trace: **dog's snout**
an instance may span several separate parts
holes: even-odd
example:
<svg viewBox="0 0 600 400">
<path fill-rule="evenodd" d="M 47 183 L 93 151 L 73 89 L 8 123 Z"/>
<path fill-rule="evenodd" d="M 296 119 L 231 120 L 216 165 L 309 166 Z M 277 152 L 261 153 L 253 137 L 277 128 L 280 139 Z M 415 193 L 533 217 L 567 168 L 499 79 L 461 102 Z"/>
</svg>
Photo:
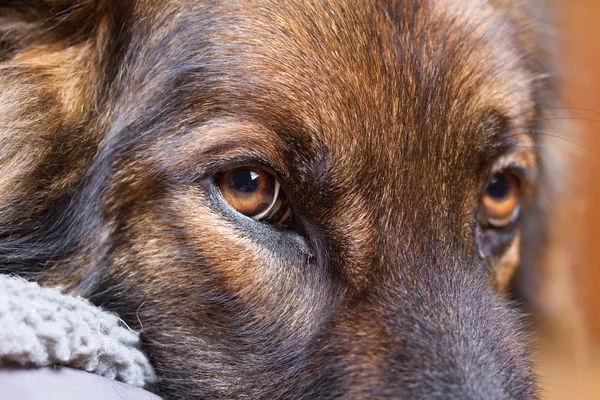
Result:
<svg viewBox="0 0 600 400">
<path fill-rule="evenodd" d="M 400 278 L 384 290 L 348 302 L 341 318 L 344 322 L 336 321 L 338 327 L 336 340 L 348 346 L 339 352 L 348 355 L 339 362 L 344 365 L 341 381 L 345 391 L 352 390 L 357 397 L 367 393 L 373 393 L 383 398 L 438 399 L 533 399 L 537 398 L 526 349 L 518 331 L 510 327 L 519 325 L 519 315 L 505 305 L 503 299 L 467 273 L 456 272 L 458 268 L 451 268 L 438 279 L 431 275 Z"/>
</svg>

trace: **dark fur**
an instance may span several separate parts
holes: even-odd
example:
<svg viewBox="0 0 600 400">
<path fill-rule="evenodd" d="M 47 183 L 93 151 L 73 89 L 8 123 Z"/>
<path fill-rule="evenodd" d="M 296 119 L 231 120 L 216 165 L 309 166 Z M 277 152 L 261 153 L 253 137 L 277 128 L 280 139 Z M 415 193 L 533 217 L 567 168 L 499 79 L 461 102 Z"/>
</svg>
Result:
<svg viewBox="0 0 600 400">
<path fill-rule="evenodd" d="M 192 1 L 41 0 L 0 2 L 0 269 L 51 285 L 60 284 L 115 312 L 142 333 L 144 345 L 160 377 L 158 388 L 167 398 L 318 398 L 537 399 L 535 380 L 519 317 L 507 299 L 506 286 L 519 260 L 509 251 L 525 220 L 500 231 L 478 226 L 478 202 L 496 163 L 512 153 L 525 176 L 525 204 L 535 204 L 536 180 L 542 167 L 536 150 L 542 110 L 551 99 L 541 47 L 530 9 L 510 1 Z M 251 221 L 226 206 L 212 183 L 217 173 L 237 165 L 264 166 L 279 177 L 295 212 L 296 230 L 290 231 Z"/>
</svg>

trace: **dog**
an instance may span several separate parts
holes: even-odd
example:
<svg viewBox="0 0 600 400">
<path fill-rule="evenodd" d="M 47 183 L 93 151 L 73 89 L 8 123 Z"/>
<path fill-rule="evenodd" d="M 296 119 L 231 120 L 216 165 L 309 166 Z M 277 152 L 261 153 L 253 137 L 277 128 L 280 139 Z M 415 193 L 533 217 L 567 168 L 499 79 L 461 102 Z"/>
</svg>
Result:
<svg viewBox="0 0 600 400">
<path fill-rule="evenodd" d="M 156 391 L 169 399 L 266 398 L 537 399 L 539 393 L 521 312 L 512 301 L 518 275 L 528 275 L 523 262 L 544 247 L 544 213 L 539 200 L 546 160 L 542 152 L 544 112 L 555 102 L 543 32 L 535 5 L 513 0 L 351 0 L 146 1 L 142 0 L 31 0 L 0 3 L 0 272 L 20 275 L 48 286 L 59 285 L 115 313 L 142 334 L 143 347 L 160 378 Z"/>
</svg>

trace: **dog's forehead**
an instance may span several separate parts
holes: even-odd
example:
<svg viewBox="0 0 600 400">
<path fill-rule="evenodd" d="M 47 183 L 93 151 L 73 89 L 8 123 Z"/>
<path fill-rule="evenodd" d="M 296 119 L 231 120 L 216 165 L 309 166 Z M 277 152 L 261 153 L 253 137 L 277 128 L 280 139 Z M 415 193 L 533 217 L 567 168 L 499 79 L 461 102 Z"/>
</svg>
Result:
<svg viewBox="0 0 600 400">
<path fill-rule="evenodd" d="M 202 115 L 201 121 L 224 117 L 248 123 L 240 132 L 257 125 L 265 142 L 281 143 L 277 148 L 283 159 L 280 163 L 313 170 L 308 176 L 321 176 L 330 184 L 335 183 L 335 170 L 346 170 L 345 182 L 354 179 L 348 171 L 378 170 L 383 180 L 405 168 L 427 168 L 430 177 L 436 176 L 436 168 L 472 168 L 480 154 L 490 158 L 489 149 L 504 131 L 531 146 L 529 135 L 521 135 L 533 113 L 532 73 L 527 70 L 525 50 L 520 48 L 510 17 L 486 1 L 448 2 L 444 1 L 405 2 L 368 0 L 344 1 L 292 1 L 254 0 L 245 2 L 196 3 L 188 8 L 159 13 L 164 25 L 148 41 L 148 49 L 167 43 L 162 53 L 152 49 L 147 63 L 153 71 L 164 67 L 168 78 L 179 76 L 177 91 L 181 98 L 170 102 Z M 372 180 L 374 174 L 366 174 L 363 180 Z M 157 63 L 155 57 L 158 52 L 164 57 Z"/>
<path fill-rule="evenodd" d="M 200 30 L 205 37 L 202 51 L 197 51 L 203 67 L 198 79 L 211 81 L 214 97 L 202 102 L 211 104 L 220 103 L 218 108 L 258 122 L 270 130 L 288 138 L 301 131 L 309 131 L 311 140 L 316 140 L 348 159 L 360 148 L 360 158 L 369 149 L 379 152 L 404 146 L 447 136 L 447 145 L 459 145 L 466 140 L 478 142 L 487 131 L 480 126 L 493 115 L 515 124 L 532 110 L 528 73 L 521 65 L 510 24 L 486 2 L 426 2 L 330 1 L 306 2 L 284 1 L 253 1 L 240 4 L 228 2 L 211 13 L 211 30 Z"/>
</svg>

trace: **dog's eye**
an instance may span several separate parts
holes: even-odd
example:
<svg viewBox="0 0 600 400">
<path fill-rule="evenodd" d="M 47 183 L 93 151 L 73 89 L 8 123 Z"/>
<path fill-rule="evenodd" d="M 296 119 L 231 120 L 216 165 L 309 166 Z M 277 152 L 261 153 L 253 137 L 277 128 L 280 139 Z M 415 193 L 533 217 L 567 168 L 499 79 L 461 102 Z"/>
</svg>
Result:
<svg viewBox="0 0 600 400">
<path fill-rule="evenodd" d="M 286 200 L 279 183 L 273 176 L 262 170 L 255 168 L 238 168 L 224 172 L 218 176 L 217 181 L 220 190 L 224 199 L 235 209 L 239 212 L 251 218 L 275 225 L 284 225 L 288 222 L 291 213 L 291 209 Z"/>
<path fill-rule="evenodd" d="M 520 181 L 513 173 L 507 172 L 503 172 L 494 175 L 491 180 L 482 199 L 482 223 L 497 228 L 502 228 L 507 226 L 518 217 L 520 205 Z"/>
</svg>

